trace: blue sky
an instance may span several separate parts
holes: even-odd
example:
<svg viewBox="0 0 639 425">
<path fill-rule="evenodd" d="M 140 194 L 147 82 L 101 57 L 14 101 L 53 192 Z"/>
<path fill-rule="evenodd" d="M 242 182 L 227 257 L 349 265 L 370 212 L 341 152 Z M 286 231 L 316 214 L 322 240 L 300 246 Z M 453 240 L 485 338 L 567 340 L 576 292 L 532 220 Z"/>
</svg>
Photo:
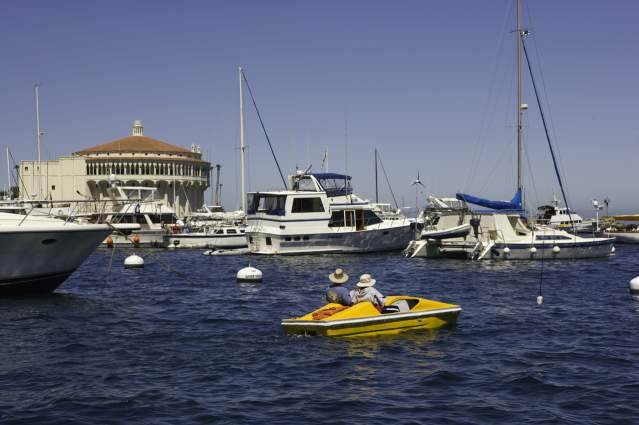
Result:
<svg viewBox="0 0 639 425">
<path fill-rule="evenodd" d="M 311 164 L 318 171 L 324 149 L 328 149 L 330 171 L 352 173 L 356 193 L 373 198 L 373 148 L 378 147 L 399 202 L 414 205 L 415 192 L 410 185 L 418 170 L 429 194 L 451 195 L 460 190 L 495 199 L 510 199 L 515 188 L 514 37 L 513 0 L 421 1 L 269 1 L 139 1 L 135 2 L 37 1 L 5 2 L 0 19 L 0 136 L 18 159 L 30 159 L 36 156 L 33 83 L 41 82 L 41 116 L 45 156 L 51 158 L 128 135 L 134 119 L 142 119 L 146 135 L 182 146 L 201 144 L 208 159 L 223 166 L 223 198 L 228 210 L 238 206 L 238 65 L 244 66 L 284 172 Z M 544 91 L 571 203 L 586 216 L 591 216 L 590 198 L 610 197 L 614 211 L 638 212 L 634 159 L 639 156 L 638 58 L 637 51 L 639 3 L 632 1 L 524 0 L 524 24 L 532 33 L 528 43 Z M 526 184 L 529 207 L 546 202 L 558 191 L 534 98 L 527 82 L 525 101 L 531 106 L 526 115 Z M 246 112 L 249 153 L 249 187 L 254 190 L 274 189 L 281 183 L 247 97 Z M 389 191 L 382 184 L 380 194 L 390 201 Z"/>
</svg>

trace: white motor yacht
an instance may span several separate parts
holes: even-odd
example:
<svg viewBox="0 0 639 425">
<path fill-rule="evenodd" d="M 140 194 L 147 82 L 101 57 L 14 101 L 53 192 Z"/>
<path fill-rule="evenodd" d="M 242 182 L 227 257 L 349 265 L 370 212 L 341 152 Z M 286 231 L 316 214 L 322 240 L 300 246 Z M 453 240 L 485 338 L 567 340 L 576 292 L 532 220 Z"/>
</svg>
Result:
<svg viewBox="0 0 639 425">
<path fill-rule="evenodd" d="M 412 237 L 414 225 L 409 219 L 384 219 L 375 213 L 370 203 L 352 193 L 350 176 L 334 173 L 308 173 L 300 171 L 288 178 L 288 190 L 249 193 L 247 197 L 247 233 L 250 252 L 260 254 L 292 254 L 354 252 L 364 252 L 398 250 L 404 247 Z"/>
<path fill-rule="evenodd" d="M 554 198 L 551 204 L 538 207 L 538 214 L 535 220 L 536 223 L 546 225 L 552 228 L 562 229 L 571 232 L 584 233 L 594 231 L 594 220 L 584 220 L 580 215 L 566 207 L 561 207 L 558 199 Z"/>
<path fill-rule="evenodd" d="M 111 226 L 104 224 L 79 224 L 41 215 L 2 213 L 0 215 L 0 244 L 3 248 L 0 252 L 0 294 L 46 293 L 51 292 L 66 280 L 112 230 Z"/>
<path fill-rule="evenodd" d="M 239 249 L 247 247 L 246 228 L 246 215 L 241 211 L 226 212 L 221 206 L 205 206 L 186 218 L 184 225 L 173 227 L 171 233 L 164 236 L 164 245 L 180 248 Z"/>
</svg>

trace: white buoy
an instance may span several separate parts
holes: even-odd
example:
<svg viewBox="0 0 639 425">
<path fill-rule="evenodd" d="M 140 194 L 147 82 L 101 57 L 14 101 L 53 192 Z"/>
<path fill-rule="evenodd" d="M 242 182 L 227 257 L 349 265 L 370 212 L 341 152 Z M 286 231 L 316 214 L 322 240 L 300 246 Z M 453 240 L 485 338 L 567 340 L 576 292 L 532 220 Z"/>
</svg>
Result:
<svg viewBox="0 0 639 425">
<path fill-rule="evenodd" d="M 144 259 L 141 257 L 137 255 L 133 254 L 126 258 L 124 262 L 124 267 L 127 268 L 140 268 L 144 267 Z"/>
<path fill-rule="evenodd" d="M 536 300 L 538 305 L 542 305 L 543 303 L 543 297 L 542 295 L 538 295 Z"/>
<path fill-rule="evenodd" d="M 561 250 L 559 246 L 555 246 L 552 248 L 552 252 L 555 253 L 559 253 Z"/>
<path fill-rule="evenodd" d="M 263 275 L 260 270 L 250 266 L 243 268 L 238 271 L 236 276 L 238 282 L 243 282 L 258 283 L 262 282 Z"/>
<path fill-rule="evenodd" d="M 614 255 L 616 251 L 616 249 L 613 245 L 611 248 L 611 255 Z"/>
<path fill-rule="evenodd" d="M 530 253 L 534 254 L 534 253 L 538 252 L 537 251 L 536 247 L 532 246 L 530 249 Z"/>
<path fill-rule="evenodd" d="M 629 290 L 632 295 L 639 295 L 639 276 L 638 276 L 629 281 Z"/>
<path fill-rule="evenodd" d="M 511 251 L 509 247 L 507 245 L 505 248 L 504 246 L 503 253 L 507 255 L 511 252 L 509 251 Z"/>
</svg>

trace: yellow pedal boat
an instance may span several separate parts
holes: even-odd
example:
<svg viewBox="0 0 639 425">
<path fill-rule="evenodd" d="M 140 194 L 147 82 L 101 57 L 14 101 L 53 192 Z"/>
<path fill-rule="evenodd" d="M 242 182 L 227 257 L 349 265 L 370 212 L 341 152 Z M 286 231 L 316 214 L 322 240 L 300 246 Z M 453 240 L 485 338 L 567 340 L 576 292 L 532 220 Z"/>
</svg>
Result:
<svg viewBox="0 0 639 425">
<path fill-rule="evenodd" d="M 331 303 L 301 317 L 296 318 L 284 319 L 281 324 L 287 334 L 318 335 L 338 337 L 367 336 L 393 334 L 418 329 L 432 329 L 455 324 L 462 307 L 458 305 L 450 304 L 409 296 L 387 296 L 381 313 L 368 301 L 359 303 L 349 307 Z"/>
</svg>

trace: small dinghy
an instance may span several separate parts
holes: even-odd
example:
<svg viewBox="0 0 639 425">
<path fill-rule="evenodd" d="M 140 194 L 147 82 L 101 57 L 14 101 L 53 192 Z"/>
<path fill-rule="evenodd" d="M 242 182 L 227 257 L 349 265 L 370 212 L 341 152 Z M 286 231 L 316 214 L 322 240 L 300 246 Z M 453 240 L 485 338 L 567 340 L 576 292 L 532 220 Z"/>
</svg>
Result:
<svg viewBox="0 0 639 425">
<path fill-rule="evenodd" d="M 369 336 L 398 333 L 418 329 L 432 329 L 455 324 L 461 310 L 461 306 L 409 296 L 388 296 L 381 312 L 368 301 L 359 303 L 349 307 L 331 303 L 301 317 L 296 318 L 284 319 L 281 324 L 287 334 L 318 335 L 337 337 Z"/>
<path fill-rule="evenodd" d="M 203 252 L 203 255 L 213 256 L 222 255 L 244 255 L 249 253 L 249 249 L 247 248 L 240 248 L 236 249 L 210 249 Z"/>
<path fill-rule="evenodd" d="M 471 227 L 472 226 L 468 223 L 458 226 L 454 227 L 445 229 L 437 230 L 423 230 L 421 234 L 421 239 L 434 239 L 436 240 L 453 238 L 464 237 L 470 233 Z"/>
</svg>

